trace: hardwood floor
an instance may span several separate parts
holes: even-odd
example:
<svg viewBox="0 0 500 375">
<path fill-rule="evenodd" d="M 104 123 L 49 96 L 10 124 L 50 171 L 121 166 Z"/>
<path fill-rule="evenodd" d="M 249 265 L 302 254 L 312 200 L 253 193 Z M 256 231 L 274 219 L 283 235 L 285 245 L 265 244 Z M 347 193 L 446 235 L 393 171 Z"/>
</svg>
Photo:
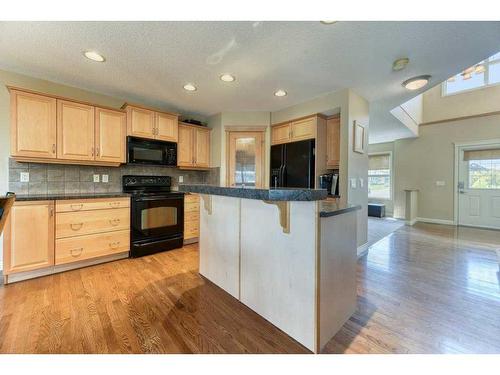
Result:
<svg viewBox="0 0 500 375">
<path fill-rule="evenodd" d="M 198 256 L 196 244 L 181 249 L 132 260 L 128 259 L 0 287 L 0 353 L 308 353 L 306 349 L 223 291 L 198 275 L 197 270 Z M 403 227 L 372 246 L 369 255 L 358 262 L 358 310 L 326 347 L 325 353 L 500 353 L 500 312 L 499 265 L 494 250 L 500 246 L 500 232 L 417 223 L 415 227 Z"/>
</svg>

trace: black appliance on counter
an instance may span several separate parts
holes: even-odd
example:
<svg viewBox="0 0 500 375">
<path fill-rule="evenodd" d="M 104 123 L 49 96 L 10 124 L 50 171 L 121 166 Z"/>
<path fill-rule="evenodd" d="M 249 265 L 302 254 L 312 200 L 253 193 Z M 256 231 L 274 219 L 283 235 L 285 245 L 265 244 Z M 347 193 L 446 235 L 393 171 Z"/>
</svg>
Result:
<svg viewBox="0 0 500 375">
<path fill-rule="evenodd" d="M 326 189 L 328 193 L 328 195 L 334 195 L 332 196 L 338 195 L 338 188 L 339 182 L 338 177 L 338 173 L 326 173 L 328 174 L 323 174 L 319 176 L 319 188 L 322 189 Z"/>
<path fill-rule="evenodd" d="M 171 192 L 171 176 L 144 176 L 126 175 L 122 177 L 123 191 L 132 194 L 131 201 L 131 236 L 130 257 L 138 257 L 172 249 L 183 247 L 184 215 L 184 193 L 176 192 Z"/>
<path fill-rule="evenodd" d="M 127 163 L 130 164 L 153 165 L 172 167 L 177 167 L 177 143 L 145 139 L 128 136 L 127 139 Z"/>
<path fill-rule="evenodd" d="M 301 141 L 278 145 L 271 146 L 271 165 L 270 169 L 271 173 L 270 183 L 270 187 L 314 188 L 315 172 L 315 140 Z"/>
</svg>

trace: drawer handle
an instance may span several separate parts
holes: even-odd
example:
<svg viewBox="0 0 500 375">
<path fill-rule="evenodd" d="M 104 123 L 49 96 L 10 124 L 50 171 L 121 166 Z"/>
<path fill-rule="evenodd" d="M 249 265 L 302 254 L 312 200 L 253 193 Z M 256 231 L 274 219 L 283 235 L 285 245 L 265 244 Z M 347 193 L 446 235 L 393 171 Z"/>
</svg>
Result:
<svg viewBox="0 0 500 375">
<path fill-rule="evenodd" d="M 109 202 L 109 205 L 112 207 L 118 207 L 120 206 L 121 202 Z"/>
<path fill-rule="evenodd" d="M 83 208 L 83 204 L 71 204 L 70 207 L 73 211 L 78 211 L 82 209 Z"/>
<path fill-rule="evenodd" d="M 110 219 L 109 221 L 112 226 L 116 226 L 119 225 L 120 221 L 120 219 L 116 218 L 114 219 Z"/>
<path fill-rule="evenodd" d="M 71 256 L 74 257 L 78 257 L 82 254 L 83 250 L 83 246 L 82 248 L 72 249 L 70 251 Z"/>
<path fill-rule="evenodd" d="M 115 249 L 119 247 L 120 243 L 120 241 L 115 241 L 117 242 L 113 242 L 108 245 L 113 249 Z"/>
<path fill-rule="evenodd" d="M 81 229 L 83 225 L 83 223 L 74 223 L 70 224 L 70 226 L 73 231 L 77 231 Z"/>
</svg>

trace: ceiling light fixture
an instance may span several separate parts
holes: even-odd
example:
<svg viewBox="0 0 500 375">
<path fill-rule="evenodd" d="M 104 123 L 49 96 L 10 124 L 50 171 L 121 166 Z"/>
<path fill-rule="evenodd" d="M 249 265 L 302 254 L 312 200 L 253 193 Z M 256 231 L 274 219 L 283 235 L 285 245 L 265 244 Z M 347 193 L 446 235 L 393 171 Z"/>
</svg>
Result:
<svg viewBox="0 0 500 375">
<path fill-rule="evenodd" d="M 403 87 L 411 91 L 420 89 L 427 85 L 431 77 L 430 75 L 423 75 L 415 77 L 414 77 L 407 80 L 402 83 Z"/>
<path fill-rule="evenodd" d="M 283 97 L 287 95 L 287 92 L 283 90 L 279 89 L 281 90 L 278 90 L 273 94 L 278 97 Z"/>
<path fill-rule="evenodd" d="M 334 21 L 324 20 L 326 21 L 321 21 L 319 22 L 325 25 L 330 25 L 335 23 L 338 21 Z"/>
<path fill-rule="evenodd" d="M 409 58 L 402 58 L 395 60 L 393 63 L 392 70 L 395 71 L 399 71 L 403 69 L 407 66 L 409 62 Z"/>
<path fill-rule="evenodd" d="M 105 61 L 105 57 L 95 51 L 84 51 L 83 53 L 85 57 L 93 61 L 98 62 L 103 62 Z"/>
<path fill-rule="evenodd" d="M 187 84 L 186 84 L 182 87 L 187 91 L 188 91 L 192 92 L 197 90 L 197 87 L 193 84 L 189 83 Z"/>
<path fill-rule="evenodd" d="M 220 76 L 220 80 L 221 80 L 225 82 L 231 82 L 235 81 L 235 77 L 233 75 L 229 74 L 225 73 L 227 74 L 223 74 Z"/>
</svg>

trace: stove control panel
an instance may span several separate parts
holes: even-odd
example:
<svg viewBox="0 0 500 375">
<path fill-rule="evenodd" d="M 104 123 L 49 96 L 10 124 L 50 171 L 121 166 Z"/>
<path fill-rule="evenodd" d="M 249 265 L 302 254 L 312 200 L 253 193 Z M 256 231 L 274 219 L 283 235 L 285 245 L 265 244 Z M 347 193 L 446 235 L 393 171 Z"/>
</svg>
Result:
<svg viewBox="0 0 500 375">
<path fill-rule="evenodd" d="M 124 175 L 123 178 L 123 187 L 132 187 L 136 188 L 145 187 L 171 187 L 171 176 L 146 176 Z"/>
</svg>

